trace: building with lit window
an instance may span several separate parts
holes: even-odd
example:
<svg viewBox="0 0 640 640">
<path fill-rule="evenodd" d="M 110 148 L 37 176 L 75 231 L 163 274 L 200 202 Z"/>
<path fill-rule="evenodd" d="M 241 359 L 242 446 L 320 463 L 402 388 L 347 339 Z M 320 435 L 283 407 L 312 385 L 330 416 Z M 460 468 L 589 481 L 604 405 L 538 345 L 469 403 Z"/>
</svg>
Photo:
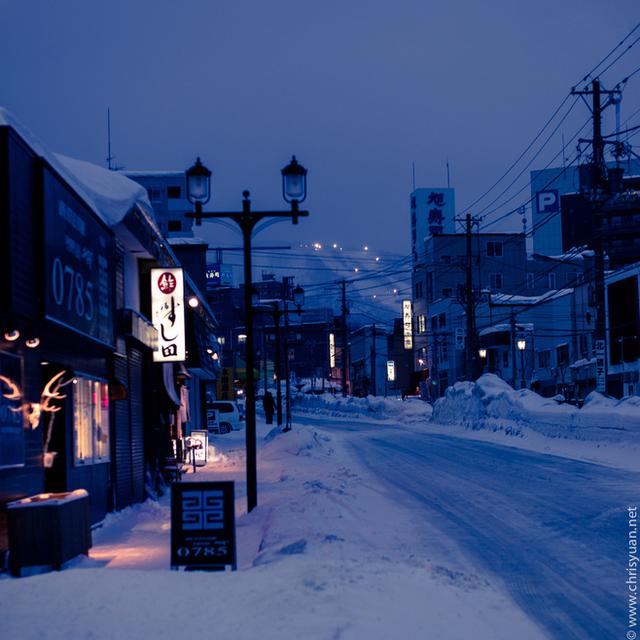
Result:
<svg viewBox="0 0 640 640">
<path fill-rule="evenodd" d="M 185 398 L 180 387 L 190 367 L 216 367 L 206 349 L 215 346 L 215 319 L 206 304 L 186 314 L 186 327 L 195 335 L 184 363 L 153 362 L 158 345 L 158 332 L 151 322 L 151 267 L 177 268 L 180 264 L 158 228 L 145 190 L 118 173 L 49 152 L 9 114 L 0 110 L 0 260 L 5 275 L 0 292 L 0 558 L 6 546 L 5 505 L 9 501 L 44 492 L 66 492 L 82 488 L 89 493 L 91 522 L 100 522 L 107 512 L 144 500 L 166 456 L 172 454 L 171 438 L 179 427 Z M 187 276 L 184 283 L 185 297 L 204 297 Z"/>
</svg>

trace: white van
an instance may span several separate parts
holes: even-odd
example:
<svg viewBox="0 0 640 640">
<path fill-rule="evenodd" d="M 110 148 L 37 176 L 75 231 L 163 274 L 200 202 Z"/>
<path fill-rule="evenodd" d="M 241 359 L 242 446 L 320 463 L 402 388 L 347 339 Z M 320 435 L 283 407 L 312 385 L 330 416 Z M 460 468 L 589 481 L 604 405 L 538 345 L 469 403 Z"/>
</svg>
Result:
<svg viewBox="0 0 640 640">
<path fill-rule="evenodd" d="M 208 402 L 206 406 L 207 410 L 214 410 L 217 420 L 217 433 L 223 434 L 228 433 L 232 430 L 238 430 L 242 429 L 242 423 L 240 417 L 240 413 L 235 402 L 224 400 L 217 400 L 212 402 Z"/>
</svg>

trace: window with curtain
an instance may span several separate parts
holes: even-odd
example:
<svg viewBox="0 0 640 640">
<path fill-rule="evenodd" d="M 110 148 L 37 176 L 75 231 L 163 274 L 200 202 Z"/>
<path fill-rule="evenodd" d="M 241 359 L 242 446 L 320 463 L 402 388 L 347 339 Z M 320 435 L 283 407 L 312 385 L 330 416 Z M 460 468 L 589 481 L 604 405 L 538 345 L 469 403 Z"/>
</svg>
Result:
<svg viewBox="0 0 640 640">
<path fill-rule="evenodd" d="M 109 435 L 109 405 L 108 386 L 105 381 L 81 376 L 76 376 L 73 387 L 74 451 L 74 462 L 78 465 L 92 464 L 108 462 L 110 458 Z"/>
</svg>

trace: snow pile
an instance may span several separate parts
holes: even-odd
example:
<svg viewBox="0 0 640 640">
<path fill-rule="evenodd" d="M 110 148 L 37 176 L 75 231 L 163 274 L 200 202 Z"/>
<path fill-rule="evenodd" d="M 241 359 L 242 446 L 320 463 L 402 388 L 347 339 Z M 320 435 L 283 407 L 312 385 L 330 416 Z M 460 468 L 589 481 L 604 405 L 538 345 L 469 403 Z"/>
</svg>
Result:
<svg viewBox="0 0 640 640">
<path fill-rule="evenodd" d="M 593 392 L 588 396 L 582 409 L 566 404 L 559 403 L 556 399 L 543 397 L 527 389 L 516 391 L 502 379 L 493 374 L 484 374 L 475 383 L 461 382 L 448 388 L 444 397 L 436 401 L 433 410 L 432 421 L 441 424 L 461 424 L 470 429 L 489 429 L 515 435 L 523 435 L 523 427 L 529 428 L 548 437 L 597 441 L 638 442 L 640 438 L 640 398 L 634 397 L 618 401 Z"/>
<path fill-rule="evenodd" d="M 343 434 L 299 426 L 266 442 L 267 426 L 259 422 L 259 506 L 248 515 L 244 510 L 243 433 L 237 432 L 214 438 L 216 450 L 225 457 L 223 464 L 211 462 L 183 480 L 235 480 L 239 571 L 233 573 L 169 572 L 169 520 L 168 495 L 158 504 L 137 505 L 108 520 L 95 535 L 91 558 L 75 562 L 65 570 L 18 580 L 0 578 L 0 613 L 3 640 L 31 638 L 149 638 L 204 637 L 246 639 L 303 638 L 307 640 L 338 638 L 345 640 L 400 638 L 472 638 L 499 640 L 516 637 L 537 640 L 544 636 L 502 590 L 502 584 L 478 574 L 475 565 L 441 550 L 435 531 L 416 515 L 413 504 L 407 506 L 401 494 L 380 488 L 380 479 L 353 456 Z"/>
<path fill-rule="evenodd" d="M 411 398 L 404 401 L 398 398 L 369 396 L 362 398 L 325 393 L 320 395 L 306 394 L 295 395 L 293 407 L 298 411 L 308 414 L 336 417 L 360 418 L 414 422 L 427 420 L 431 414 L 432 408 L 430 404 L 419 399 Z"/>
</svg>

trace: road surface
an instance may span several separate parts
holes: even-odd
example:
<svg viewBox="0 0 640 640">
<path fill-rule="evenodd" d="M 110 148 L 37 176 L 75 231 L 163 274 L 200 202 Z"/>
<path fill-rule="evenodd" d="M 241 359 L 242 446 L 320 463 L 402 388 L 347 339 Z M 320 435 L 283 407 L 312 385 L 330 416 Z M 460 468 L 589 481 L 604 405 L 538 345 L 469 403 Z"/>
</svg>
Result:
<svg viewBox="0 0 640 640">
<path fill-rule="evenodd" d="M 336 422 L 332 431 L 343 433 L 355 456 L 409 504 L 415 514 L 463 554 L 476 569 L 502 582 L 516 604 L 552 638 L 562 640 L 625 638 L 627 627 L 626 575 L 628 522 L 627 507 L 640 501 L 640 474 L 495 444 L 442 435 L 418 433 L 389 425 Z M 327 421 L 304 417 L 301 421 L 320 426 Z"/>
</svg>

